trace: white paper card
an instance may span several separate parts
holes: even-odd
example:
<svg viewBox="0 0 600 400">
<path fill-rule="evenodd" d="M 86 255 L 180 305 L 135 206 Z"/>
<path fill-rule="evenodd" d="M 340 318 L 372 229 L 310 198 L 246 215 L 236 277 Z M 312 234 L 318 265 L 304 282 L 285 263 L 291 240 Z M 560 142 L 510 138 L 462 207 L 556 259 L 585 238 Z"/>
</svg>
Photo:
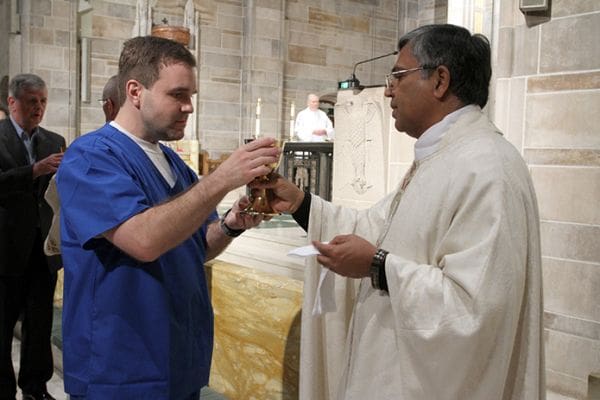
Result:
<svg viewBox="0 0 600 400">
<path fill-rule="evenodd" d="M 319 255 L 320 253 L 312 244 L 305 246 L 301 247 L 290 250 L 287 255 L 290 256 L 304 257 L 316 255 Z"/>
</svg>

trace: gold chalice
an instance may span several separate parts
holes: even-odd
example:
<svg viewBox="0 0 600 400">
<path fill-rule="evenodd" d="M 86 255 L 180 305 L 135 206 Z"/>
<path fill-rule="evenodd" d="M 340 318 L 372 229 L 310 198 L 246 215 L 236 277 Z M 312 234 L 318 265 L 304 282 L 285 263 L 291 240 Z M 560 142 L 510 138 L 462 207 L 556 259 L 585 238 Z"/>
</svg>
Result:
<svg viewBox="0 0 600 400">
<path fill-rule="evenodd" d="M 274 196 L 272 190 L 268 189 L 250 189 L 250 197 L 249 195 L 250 204 L 240 213 L 256 216 L 254 215 L 271 216 L 279 215 L 280 213 L 274 210 L 270 204 Z M 277 170 L 282 158 L 285 145 L 285 141 L 277 138 L 274 146 L 281 148 L 281 155 L 276 163 L 267 164 L 271 171 L 269 174 L 256 177 L 255 180 L 267 183 L 272 172 Z M 251 142 L 254 138 L 244 139 L 245 144 Z"/>
</svg>

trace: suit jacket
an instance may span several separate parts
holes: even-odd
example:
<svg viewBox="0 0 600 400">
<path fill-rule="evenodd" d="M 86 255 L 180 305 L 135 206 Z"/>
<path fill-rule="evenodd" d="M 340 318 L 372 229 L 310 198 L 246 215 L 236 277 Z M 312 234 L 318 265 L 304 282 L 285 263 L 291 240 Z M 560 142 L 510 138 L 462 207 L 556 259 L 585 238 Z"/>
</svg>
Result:
<svg viewBox="0 0 600 400">
<path fill-rule="evenodd" d="M 0 121 L 0 276 L 19 276 L 24 272 L 30 255 L 32 251 L 38 226 L 42 235 L 42 242 L 48 233 L 53 215 L 52 210 L 43 197 L 52 174 L 44 175 L 32 180 L 33 166 L 29 164 L 25 147 L 9 118 Z M 39 127 L 34 142 L 34 152 L 38 161 L 54 153 L 60 152 L 61 148 L 65 146 L 65 139 L 60 135 Z M 59 256 L 48 257 L 48 265 L 53 272 L 57 270 L 63 265 Z"/>
</svg>

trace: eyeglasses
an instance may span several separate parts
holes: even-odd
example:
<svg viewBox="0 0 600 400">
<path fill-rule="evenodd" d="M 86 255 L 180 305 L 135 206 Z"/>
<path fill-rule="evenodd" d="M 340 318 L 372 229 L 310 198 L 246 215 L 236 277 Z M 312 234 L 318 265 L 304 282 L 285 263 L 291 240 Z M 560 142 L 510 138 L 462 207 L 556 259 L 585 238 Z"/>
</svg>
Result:
<svg viewBox="0 0 600 400">
<path fill-rule="evenodd" d="M 417 67 L 408 69 L 400 70 L 391 72 L 391 73 L 386 75 L 385 77 L 386 87 L 387 89 L 391 89 L 394 81 L 399 79 L 403 76 L 416 71 L 427 69 L 431 69 L 431 67 L 420 66 L 422 67 Z"/>
<path fill-rule="evenodd" d="M 98 99 L 97 102 L 102 106 L 104 106 L 105 103 L 109 101 L 109 99 Z"/>
</svg>

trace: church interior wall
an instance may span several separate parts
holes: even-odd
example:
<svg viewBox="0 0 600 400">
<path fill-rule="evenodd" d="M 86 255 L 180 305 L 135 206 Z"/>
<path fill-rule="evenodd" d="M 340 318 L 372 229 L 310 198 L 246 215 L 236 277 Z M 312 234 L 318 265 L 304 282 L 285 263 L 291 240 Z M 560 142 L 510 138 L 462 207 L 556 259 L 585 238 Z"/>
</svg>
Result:
<svg viewBox="0 0 600 400">
<path fill-rule="evenodd" d="M 589 376 L 600 371 L 600 248 L 597 243 L 600 236 L 600 116 L 600 46 L 595 38 L 600 37 L 600 6 L 599 2 L 552 0 L 550 12 L 524 16 L 518 8 L 518 1 L 500 1 L 496 34 L 498 38 L 496 60 L 494 105 L 490 111 L 493 118 L 509 139 L 522 153 L 529 167 L 537 193 L 541 222 L 545 311 L 546 375 L 548 389 L 579 399 L 587 398 Z"/>
</svg>

